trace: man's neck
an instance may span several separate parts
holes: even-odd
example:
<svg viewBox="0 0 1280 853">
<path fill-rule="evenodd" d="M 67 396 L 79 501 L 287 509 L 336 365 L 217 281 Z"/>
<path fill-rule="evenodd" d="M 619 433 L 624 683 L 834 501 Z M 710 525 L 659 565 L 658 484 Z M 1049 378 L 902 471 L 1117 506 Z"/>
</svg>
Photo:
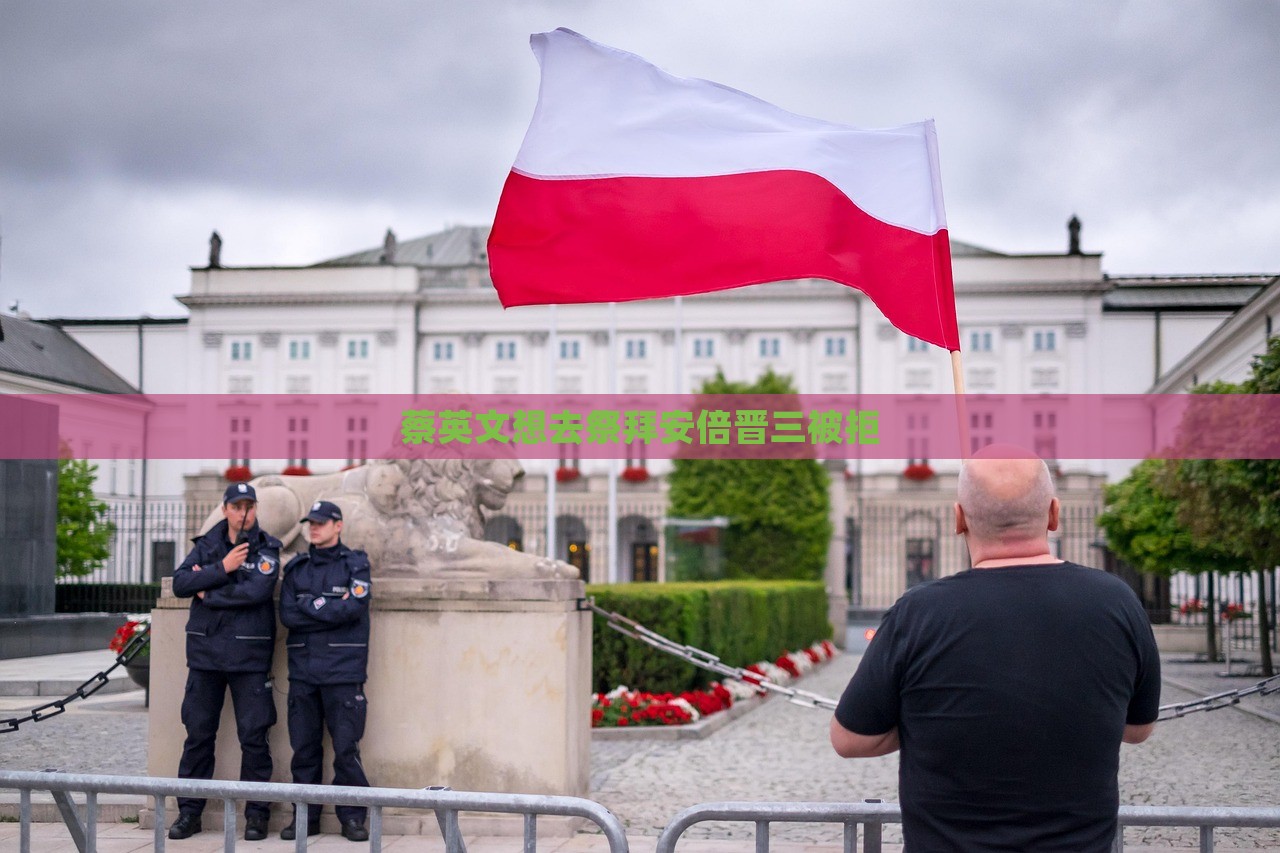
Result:
<svg viewBox="0 0 1280 853">
<path fill-rule="evenodd" d="M 1047 551 L 1046 552 L 1034 555 L 985 559 L 972 564 L 974 569 L 996 568 L 1008 566 L 1054 564 L 1065 562 Z"/>
</svg>

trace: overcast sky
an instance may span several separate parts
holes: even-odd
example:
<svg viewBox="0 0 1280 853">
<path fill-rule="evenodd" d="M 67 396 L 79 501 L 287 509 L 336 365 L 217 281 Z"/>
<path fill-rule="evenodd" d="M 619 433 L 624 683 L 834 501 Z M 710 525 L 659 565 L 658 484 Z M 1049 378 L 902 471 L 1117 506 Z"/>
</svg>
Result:
<svg viewBox="0 0 1280 853">
<path fill-rule="evenodd" d="M 673 74 L 717 80 L 803 114 L 867 128 L 936 118 L 949 227 L 954 238 L 1007 252 L 1063 251 L 1068 217 L 1081 217 L 1083 249 L 1102 253 L 1110 274 L 1280 272 L 1280 3 L 1275 0 L 1052 0 L 956 3 L 952 0 L 671 0 L 379 2 L 76 2 L 0 0 L 0 311 L 17 299 L 34 316 L 175 316 L 185 312 L 171 297 L 189 290 L 189 267 L 206 263 L 210 231 L 221 232 L 224 265 L 305 264 L 379 245 L 388 226 L 404 241 L 453 224 L 487 224 L 534 107 L 538 69 L 526 42 L 530 33 L 562 26 L 645 57 Z"/>
</svg>

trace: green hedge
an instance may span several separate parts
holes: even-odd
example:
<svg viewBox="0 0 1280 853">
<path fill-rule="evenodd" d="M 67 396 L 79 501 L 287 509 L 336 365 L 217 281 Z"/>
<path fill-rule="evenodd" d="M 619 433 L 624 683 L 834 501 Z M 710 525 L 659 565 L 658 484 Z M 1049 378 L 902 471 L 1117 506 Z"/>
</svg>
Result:
<svg viewBox="0 0 1280 853">
<path fill-rule="evenodd" d="M 672 640 L 710 652 L 731 666 L 744 666 L 763 660 L 774 660 L 784 652 L 800 649 L 833 635 L 827 616 L 827 599 L 823 583 L 807 581 L 720 581 L 652 584 L 588 585 L 587 592 L 601 608 L 619 613 Z M 593 682 L 596 692 L 608 691 L 620 684 L 653 692 L 676 692 L 708 685 L 716 676 L 609 628 L 601 618 L 593 626 Z"/>
</svg>

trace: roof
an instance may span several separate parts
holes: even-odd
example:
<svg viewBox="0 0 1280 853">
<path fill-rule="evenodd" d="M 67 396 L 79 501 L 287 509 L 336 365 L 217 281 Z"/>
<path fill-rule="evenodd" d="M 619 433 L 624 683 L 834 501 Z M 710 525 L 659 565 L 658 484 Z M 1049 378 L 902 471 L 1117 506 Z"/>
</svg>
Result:
<svg viewBox="0 0 1280 853">
<path fill-rule="evenodd" d="M 442 232 L 398 243 L 396 247 L 394 263 L 398 265 L 410 265 L 430 268 L 487 265 L 487 248 L 490 226 L 454 226 Z M 313 265 L 319 267 L 377 265 L 382 264 L 384 251 L 382 245 L 374 248 L 328 260 Z"/>
<path fill-rule="evenodd" d="M 3 315 L 0 320 L 3 337 L 0 341 L 0 373 L 11 373 L 95 392 L 123 394 L 138 394 L 138 390 L 105 365 L 61 329 L 22 317 Z"/>
<path fill-rule="evenodd" d="M 1255 296 L 1274 276 L 1269 274 L 1247 274 L 1243 275 L 1128 276 L 1108 278 L 1112 288 L 1103 297 L 1103 311 L 1141 311 L 1164 310 L 1178 311 L 1205 310 L 1221 311 L 1238 309 Z"/>
<path fill-rule="evenodd" d="M 425 268 L 458 267 L 487 264 L 487 243 L 490 231 L 490 226 L 455 226 L 441 232 L 398 243 L 395 250 L 394 263 Z M 377 265 L 383 263 L 384 248 L 377 247 L 324 261 L 313 265 L 317 267 Z M 1003 257 L 1006 255 L 976 245 L 952 239 L 950 243 L 953 257 Z"/>
</svg>

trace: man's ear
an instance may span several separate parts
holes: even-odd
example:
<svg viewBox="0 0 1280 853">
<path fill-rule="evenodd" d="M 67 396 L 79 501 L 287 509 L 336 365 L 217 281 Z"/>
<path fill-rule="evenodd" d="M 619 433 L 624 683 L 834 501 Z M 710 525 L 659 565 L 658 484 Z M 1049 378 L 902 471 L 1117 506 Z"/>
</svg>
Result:
<svg viewBox="0 0 1280 853">
<path fill-rule="evenodd" d="M 1058 498 L 1054 497 L 1051 501 L 1049 512 L 1047 531 L 1055 531 L 1059 529 L 1060 515 L 1060 502 Z"/>
<path fill-rule="evenodd" d="M 955 534 L 960 535 L 968 532 L 967 523 L 963 509 L 959 503 L 953 503 L 955 515 Z"/>
</svg>

